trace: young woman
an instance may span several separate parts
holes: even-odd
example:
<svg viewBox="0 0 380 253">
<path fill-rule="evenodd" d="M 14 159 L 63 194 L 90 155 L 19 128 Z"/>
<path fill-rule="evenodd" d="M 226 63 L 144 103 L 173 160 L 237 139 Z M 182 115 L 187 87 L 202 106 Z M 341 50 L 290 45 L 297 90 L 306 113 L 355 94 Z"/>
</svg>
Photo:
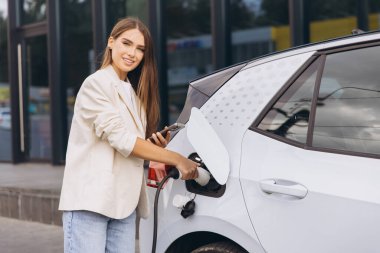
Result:
<svg viewBox="0 0 380 253">
<path fill-rule="evenodd" d="M 141 217 L 148 217 L 148 208 L 143 167 L 144 159 L 176 166 L 182 172 L 182 179 L 193 179 L 197 177 L 197 169 L 198 164 L 174 152 L 164 149 L 168 141 L 156 131 L 159 115 L 157 72 L 153 52 L 153 45 L 149 31 L 140 20 L 132 18 L 125 18 L 117 23 L 110 34 L 100 70 L 86 78 L 77 95 L 66 157 L 66 163 L 59 207 L 63 212 L 64 246 L 66 252 L 135 252 L 135 226 L 136 210 Z M 144 139 L 152 135 L 154 144 Z"/>
</svg>

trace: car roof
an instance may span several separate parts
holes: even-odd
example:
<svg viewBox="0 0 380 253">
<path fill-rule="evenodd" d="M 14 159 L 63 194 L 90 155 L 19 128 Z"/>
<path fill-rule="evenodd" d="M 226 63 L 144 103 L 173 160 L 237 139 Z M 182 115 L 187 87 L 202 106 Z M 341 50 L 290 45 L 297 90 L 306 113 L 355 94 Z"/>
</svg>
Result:
<svg viewBox="0 0 380 253">
<path fill-rule="evenodd" d="M 318 51 L 331 49 L 340 47 L 368 42 L 380 40 L 380 31 L 375 31 L 371 32 L 363 33 L 341 37 L 319 42 L 307 44 L 291 48 L 281 51 L 274 52 L 254 59 L 248 62 L 248 64 L 241 70 L 244 70 L 260 64 L 281 58 L 313 51 Z"/>
</svg>

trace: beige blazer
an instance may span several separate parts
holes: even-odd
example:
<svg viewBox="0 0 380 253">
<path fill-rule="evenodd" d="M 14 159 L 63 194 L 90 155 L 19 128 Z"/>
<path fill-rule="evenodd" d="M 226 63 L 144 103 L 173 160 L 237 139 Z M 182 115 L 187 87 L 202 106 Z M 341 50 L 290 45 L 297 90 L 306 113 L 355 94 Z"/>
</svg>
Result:
<svg viewBox="0 0 380 253">
<path fill-rule="evenodd" d="M 87 210 L 99 213 L 109 217 L 118 219 L 127 217 L 137 208 L 138 215 L 144 218 L 149 215 L 143 166 L 143 160 L 130 155 L 137 137 L 145 139 L 146 119 L 144 110 L 135 110 L 140 107 L 139 100 L 134 92 L 128 96 L 124 86 L 129 84 L 120 80 L 111 65 L 92 74 L 84 81 L 76 98 L 66 157 L 66 163 L 59 206 L 59 210 Z M 138 105 L 133 105 L 133 97 Z"/>
</svg>

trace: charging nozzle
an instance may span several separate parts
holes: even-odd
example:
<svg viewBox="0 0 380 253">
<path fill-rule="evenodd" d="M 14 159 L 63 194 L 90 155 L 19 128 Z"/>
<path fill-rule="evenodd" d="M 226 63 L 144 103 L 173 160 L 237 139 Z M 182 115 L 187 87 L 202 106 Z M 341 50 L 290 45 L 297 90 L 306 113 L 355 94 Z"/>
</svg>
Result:
<svg viewBox="0 0 380 253">
<path fill-rule="evenodd" d="M 204 186 L 208 184 L 210 180 L 210 172 L 209 172 L 205 169 L 201 167 L 199 167 L 197 168 L 198 172 L 198 177 L 195 179 L 194 179 L 199 185 Z"/>
<path fill-rule="evenodd" d="M 182 177 L 182 176 L 181 172 L 177 169 L 175 168 L 171 168 L 168 172 L 168 176 L 174 179 L 178 179 Z"/>
<path fill-rule="evenodd" d="M 176 168 L 170 168 L 167 174 L 159 184 L 156 193 L 154 203 L 154 225 L 153 236 L 152 249 L 152 253 L 156 253 L 157 231 L 157 222 L 158 210 L 157 210 L 159 195 L 162 188 L 166 181 L 170 178 L 177 179 L 182 177 L 181 172 Z M 190 216 L 194 213 L 195 207 L 195 203 L 193 199 L 189 200 L 185 203 L 183 199 L 178 199 L 178 196 L 176 200 L 173 204 L 177 206 L 181 206 L 182 204 L 182 208 L 181 215 L 185 218 Z M 210 180 L 210 173 L 202 167 L 198 167 L 198 176 L 195 180 L 199 185 L 204 186 L 208 184 Z"/>
<path fill-rule="evenodd" d="M 205 169 L 201 167 L 197 167 L 198 173 L 198 177 L 193 181 L 196 181 L 199 185 L 203 186 L 207 185 L 210 180 L 210 173 Z M 174 179 L 177 179 L 182 178 L 182 174 L 181 173 L 178 169 L 174 168 L 173 168 L 168 172 L 168 176 Z"/>
</svg>

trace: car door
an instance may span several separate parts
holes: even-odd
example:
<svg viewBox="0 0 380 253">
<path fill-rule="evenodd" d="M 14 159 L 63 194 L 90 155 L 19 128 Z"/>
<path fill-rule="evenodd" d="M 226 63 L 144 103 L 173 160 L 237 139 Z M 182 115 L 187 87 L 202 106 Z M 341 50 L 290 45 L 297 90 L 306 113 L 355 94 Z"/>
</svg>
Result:
<svg viewBox="0 0 380 253">
<path fill-rule="evenodd" d="M 257 121 L 251 127 L 243 137 L 240 175 L 242 189 L 252 224 L 264 249 L 270 253 L 285 252 L 377 252 L 380 247 L 378 236 L 380 228 L 380 109 L 380 72 L 377 65 L 380 60 L 380 46 L 362 47 L 348 50 L 325 52 L 305 70 Z"/>
</svg>

